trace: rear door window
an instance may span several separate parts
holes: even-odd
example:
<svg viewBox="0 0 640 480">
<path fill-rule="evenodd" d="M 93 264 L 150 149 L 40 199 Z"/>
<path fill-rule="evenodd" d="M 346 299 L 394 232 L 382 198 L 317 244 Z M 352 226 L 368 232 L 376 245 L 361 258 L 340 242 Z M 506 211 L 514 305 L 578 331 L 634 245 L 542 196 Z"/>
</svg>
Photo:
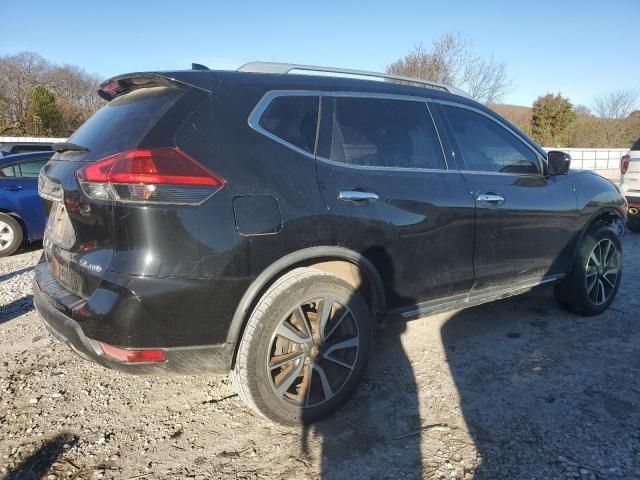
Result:
<svg viewBox="0 0 640 480">
<path fill-rule="evenodd" d="M 295 96 L 285 95 L 274 98 L 270 103 L 260 118 L 259 126 L 279 139 L 311 154 L 314 154 L 318 118 L 319 96 Z"/>
<path fill-rule="evenodd" d="M 19 176 L 17 171 L 16 173 L 16 167 L 15 163 L 7 166 L 0 168 L 0 178 L 14 178 L 18 176 Z"/>
<path fill-rule="evenodd" d="M 445 111 L 454 132 L 455 138 L 462 153 L 465 170 L 471 171 L 505 173 L 528 174 L 540 173 L 540 165 L 538 157 L 527 145 L 506 129 L 482 114 L 467 109 L 446 105 L 442 105 L 444 112 Z"/>
<path fill-rule="evenodd" d="M 38 178 L 41 169 L 48 161 L 48 159 L 39 159 L 39 160 L 28 162 L 24 162 L 20 164 L 21 174 L 23 178 Z"/>
<path fill-rule="evenodd" d="M 99 158 L 138 147 L 145 136 L 158 121 L 181 96 L 185 90 L 162 86 L 137 89 L 116 98 L 108 103 L 91 117 L 70 137 L 68 141 L 89 148 L 91 158 Z"/>
<path fill-rule="evenodd" d="M 330 160 L 356 166 L 399 168 L 446 169 L 446 164 L 436 130 L 426 105 L 422 102 L 373 98 L 337 97 L 333 100 L 333 112 L 330 154 Z"/>
</svg>

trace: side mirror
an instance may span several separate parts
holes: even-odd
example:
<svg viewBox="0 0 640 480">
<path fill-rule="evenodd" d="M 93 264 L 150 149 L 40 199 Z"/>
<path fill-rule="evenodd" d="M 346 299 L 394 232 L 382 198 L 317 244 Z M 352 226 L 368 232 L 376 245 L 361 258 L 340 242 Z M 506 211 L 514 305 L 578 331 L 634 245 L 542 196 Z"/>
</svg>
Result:
<svg viewBox="0 0 640 480">
<path fill-rule="evenodd" d="M 565 152 L 559 151 L 549 151 L 547 155 L 548 165 L 548 175 L 553 176 L 564 175 L 568 173 L 570 168 L 571 156 Z"/>
</svg>

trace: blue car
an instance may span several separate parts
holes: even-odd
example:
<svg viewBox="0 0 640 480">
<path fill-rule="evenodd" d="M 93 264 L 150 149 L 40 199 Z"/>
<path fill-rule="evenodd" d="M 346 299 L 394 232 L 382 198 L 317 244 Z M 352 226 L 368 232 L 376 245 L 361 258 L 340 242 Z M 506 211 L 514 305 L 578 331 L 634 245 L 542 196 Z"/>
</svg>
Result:
<svg viewBox="0 0 640 480">
<path fill-rule="evenodd" d="M 11 155 L 4 157 L 0 157 L 0 257 L 8 256 L 15 252 L 25 240 L 29 242 L 42 239 L 45 226 L 45 214 L 41 200 L 38 195 L 38 178 L 40 170 L 55 153 L 51 151 Z"/>
</svg>

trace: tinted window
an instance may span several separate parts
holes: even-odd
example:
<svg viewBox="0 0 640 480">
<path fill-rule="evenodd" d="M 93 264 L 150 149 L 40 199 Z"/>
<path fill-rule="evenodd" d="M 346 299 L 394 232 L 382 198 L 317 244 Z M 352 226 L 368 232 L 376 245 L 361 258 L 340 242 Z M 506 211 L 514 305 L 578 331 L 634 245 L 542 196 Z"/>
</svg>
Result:
<svg viewBox="0 0 640 480">
<path fill-rule="evenodd" d="M 11 165 L 0 168 L 0 177 L 17 177 L 16 173 L 14 169 L 14 165 Z"/>
<path fill-rule="evenodd" d="M 634 144 L 631 148 L 630 150 L 636 151 L 640 150 L 640 137 Z"/>
<path fill-rule="evenodd" d="M 30 152 L 41 151 L 51 151 L 51 146 L 47 145 L 16 145 L 11 148 L 10 152 L 13 154 L 18 153 Z"/>
<path fill-rule="evenodd" d="M 88 147 L 93 158 L 97 158 L 137 147 L 143 138 L 164 114 L 182 95 L 183 91 L 175 88 L 163 87 L 152 87 L 139 89 L 115 98 L 92 116 L 69 138 L 69 142 Z"/>
<path fill-rule="evenodd" d="M 422 168 L 441 169 L 446 168 L 443 155 L 436 131 L 425 104 L 420 102 L 362 98 L 334 98 L 333 123 L 330 160 L 353 165 L 384 167 Z"/>
<path fill-rule="evenodd" d="M 48 159 L 41 159 L 36 161 L 21 163 L 20 168 L 22 177 L 29 178 L 38 178 L 41 168 L 47 163 Z"/>
<path fill-rule="evenodd" d="M 485 116 L 466 109 L 448 106 L 443 106 L 451 123 L 457 141 L 462 153 L 465 165 L 467 170 L 510 173 L 539 173 L 539 162 L 535 153 L 510 132 Z"/>
<path fill-rule="evenodd" d="M 282 96 L 273 99 L 261 117 L 259 123 L 261 127 L 285 141 L 310 153 L 314 152 L 318 114 L 319 96 Z"/>
</svg>

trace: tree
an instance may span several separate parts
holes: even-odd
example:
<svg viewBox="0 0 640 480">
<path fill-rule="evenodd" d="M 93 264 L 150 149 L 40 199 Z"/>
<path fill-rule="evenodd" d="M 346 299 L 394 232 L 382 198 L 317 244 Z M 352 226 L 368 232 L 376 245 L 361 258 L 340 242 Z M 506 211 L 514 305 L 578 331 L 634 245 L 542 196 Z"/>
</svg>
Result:
<svg viewBox="0 0 640 480">
<path fill-rule="evenodd" d="M 416 45 L 408 54 L 387 66 L 388 73 L 421 78 L 464 89 L 476 100 L 486 103 L 494 103 L 500 100 L 511 88 L 511 82 L 506 72 L 506 65 L 492 58 L 484 59 L 472 53 L 471 42 L 457 34 L 449 33 L 434 41 L 431 48 L 426 48 L 421 45 Z"/>
<path fill-rule="evenodd" d="M 612 119 L 621 119 L 625 118 L 632 112 L 638 101 L 638 93 L 632 90 L 615 90 L 604 93 L 594 99 L 594 109 L 597 115 L 603 118 Z"/>
<path fill-rule="evenodd" d="M 579 104 L 574 106 L 574 110 L 576 114 L 577 117 L 588 117 L 592 116 L 592 114 L 591 109 L 587 106 Z"/>
<path fill-rule="evenodd" d="M 34 135 L 48 135 L 52 136 L 59 135 L 62 128 L 62 115 L 56 103 L 56 99 L 52 92 L 42 85 L 38 85 L 34 89 L 30 99 L 30 103 L 28 111 L 29 127 L 29 134 Z"/>
<path fill-rule="evenodd" d="M 68 136 L 105 102 L 97 95 L 96 90 L 99 80 L 95 75 L 89 75 L 77 66 L 52 64 L 38 54 L 31 52 L 21 52 L 16 54 L 0 57 L 0 134 L 26 135 L 28 129 L 34 128 L 33 119 L 29 117 L 29 106 L 32 93 L 38 85 L 44 85 L 56 98 L 56 103 L 63 119 L 59 134 Z"/>
<path fill-rule="evenodd" d="M 559 94 L 555 95 L 549 94 L 539 98 L 534 102 L 532 110 L 531 129 L 533 137 L 537 142 L 546 146 L 560 147 L 568 144 L 568 139 L 569 127 L 576 121 L 576 114 L 570 101 Z"/>
</svg>

